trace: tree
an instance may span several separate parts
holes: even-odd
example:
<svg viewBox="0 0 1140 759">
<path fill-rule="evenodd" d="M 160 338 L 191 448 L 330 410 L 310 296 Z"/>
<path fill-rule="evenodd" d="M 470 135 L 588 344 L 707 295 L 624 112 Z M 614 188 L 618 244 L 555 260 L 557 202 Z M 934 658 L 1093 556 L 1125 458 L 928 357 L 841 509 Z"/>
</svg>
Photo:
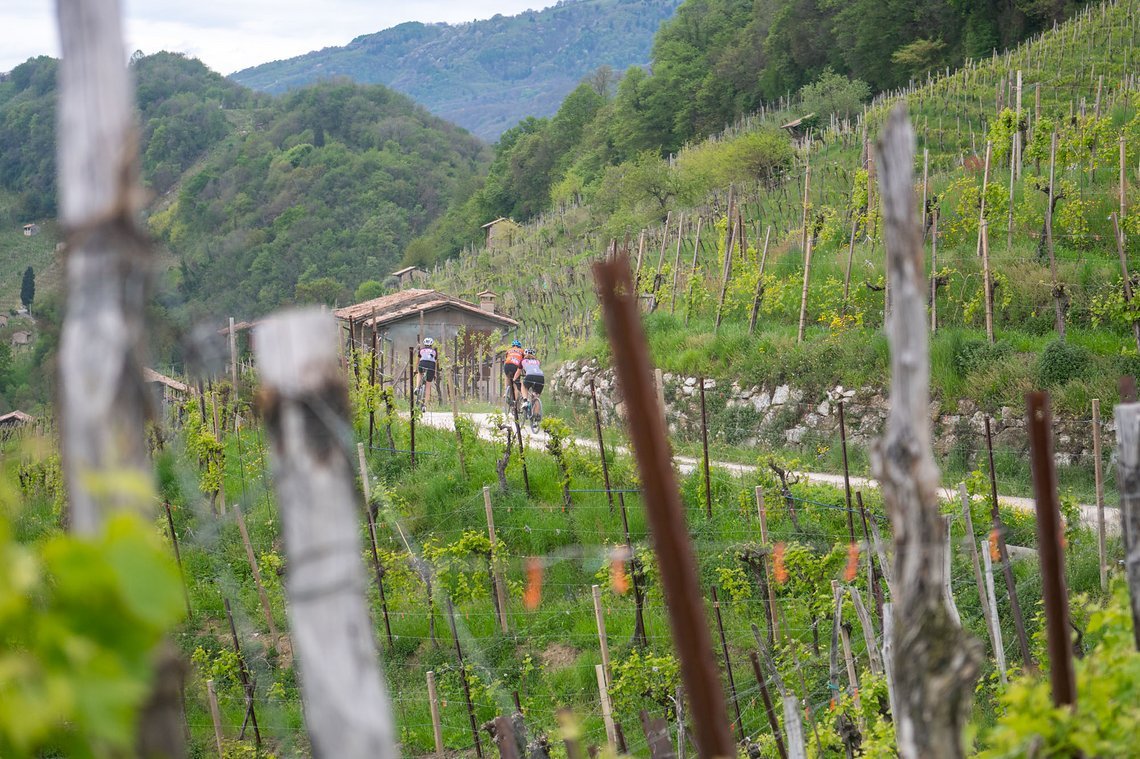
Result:
<svg viewBox="0 0 1140 759">
<path fill-rule="evenodd" d="M 35 295 L 35 277 L 33 268 L 29 265 L 24 272 L 21 287 L 21 302 L 30 312 Z"/>
</svg>

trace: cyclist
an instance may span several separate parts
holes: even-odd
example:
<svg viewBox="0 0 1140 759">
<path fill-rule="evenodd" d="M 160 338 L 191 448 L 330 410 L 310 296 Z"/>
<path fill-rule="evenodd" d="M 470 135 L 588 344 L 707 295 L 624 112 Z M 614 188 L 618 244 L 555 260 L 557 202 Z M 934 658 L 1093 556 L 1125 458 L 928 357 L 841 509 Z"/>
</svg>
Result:
<svg viewBox="0 0 1140 759">
<path fill-rule="evenodd" d="M 529 404 L 531 393 L 539 397 L 544 387 L 544 375 L 534 348 L 527 348 L 524 353 L 524 358 L 521 365 L 523 377 L 522 385 L 524 402 Z"/>
<path fill-rule="evenodd" d="M 438 358 L 438 352 L 434 345 L 434 339 L 430 337 L 425 337 L 419 350 L 418 370 L 425 390 L 424 404 L 430 399 L 430 383 L 435 382 Z"/>
<path fill-rule="evenodd" d="M 504 361 L 503 370 L 508 382 L 507 397 L 513 402 L 515 399 L 515 387 L 524 357 L 524 352 L 521 342 L 517 339 L 512 341 L 511 346 L 507 351 Z"/>
</svg>

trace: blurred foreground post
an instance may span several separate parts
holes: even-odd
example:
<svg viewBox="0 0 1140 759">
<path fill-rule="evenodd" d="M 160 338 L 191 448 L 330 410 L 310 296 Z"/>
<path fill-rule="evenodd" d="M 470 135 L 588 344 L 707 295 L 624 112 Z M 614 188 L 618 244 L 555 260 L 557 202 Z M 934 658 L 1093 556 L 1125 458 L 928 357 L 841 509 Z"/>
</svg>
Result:
<svg viewBox="0 0 1140 759">
<path fill-rule="evenodd" d="M 66 310 L 58 351 L 61 441 L 71 529 L 88 535 L 98 530 L 108 512 L 129 505 L 142 509 L 150 505 L 144 494 L 152 481 L 144 433 L 146 406 L 142 374 L 144 315 L 152 255 L 137 213 L 142 204 L 133 94 L 126 69 L 118 0 L 58 0 L 58 17 L 63 55 L 59 68 L 58 163 L 60 219 L 67 237 Z"/>
<path fill-rule="evenodd" d="M 894 682 L 898 750 L 903 759 L 962 757 L 962 729 L 966 722 L 980 658 L 979 646 L 954 621 L 942 593 L 945 532 L 938 505 L 938 471 L 933 458 L 929 421 L 929 380 L 930 366 L 920 225 L 914 211 L 914 161 L 915 137 L 904 107 L 892 111 L 878 147 L 888 266 L 894 300 L 888 330 L 891 346 L 891 380 L 890 409 L 885 435 L 873 451 L 873 463 L 894 532 L 893 641 L 889 656 Z"/>
<path fill-rule="evenodd" d="M 351 429 L 348 419 L 348 396 L 336 353 L 336 333 L 333 319 L 314 308 L 275 315 L 256 328 L 256 356 L 262 379 L 261 408 L 267 427 L 275 485 L 279 500 L 288 565 L 286 586 L 294 646 L 298 661 L 305 717 L 315 757 L 355 758 L 397 757 L 388 699 L 382 680 L 366 600 L 366 577 L 356 520 L 357 504 L 350 448 Z"/>
<path fill-rule="evenodd" d="M 1132 617 L 1136 647 L 1140 651 L 1140 403 L 1132 402 L 1115 406 L 1118 445 L 1117 458 L 1117 483 L 1120 499 L 1122 537 L 1124 548 L 1124 567 L 1130 595 Z"/>
</svg>

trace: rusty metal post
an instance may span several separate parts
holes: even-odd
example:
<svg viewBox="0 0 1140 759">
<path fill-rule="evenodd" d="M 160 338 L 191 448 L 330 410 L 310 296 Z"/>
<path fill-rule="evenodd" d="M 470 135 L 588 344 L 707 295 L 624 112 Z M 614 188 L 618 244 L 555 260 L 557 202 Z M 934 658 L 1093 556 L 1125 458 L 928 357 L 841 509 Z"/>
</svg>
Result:
<svg viewBox="0 0 1140 759">
<path fill-rule="evenodd" d="M 706 514 L 708 518 L 712 518 L 711 485 L 708 445 L 707 415 L 705 397 L 705 378 L 701 377 L 699 381 L 700 385 L 701 425 L 703 456 L 703 465 Z"/>
<path fill-rule="evenodd" d="M 693 712 L 696 740 L 702 758 L 735 756 L 735 748 L 726 718 L 724 702 L 699 589 L 696 560 L 686 526 L 673 470 L 664 422 L 654 397 L 646 393 L 631 393 L 629 399 L 628 425 L 643 482 L 647 512 L 658 557 L 673 639 L 680 656 L 682 676 Z M 621 255 L 615 261 L 595 263 L 594 271 L 619 379 L 623 388 L 651 387 L 652 375 L 648 346 L 641 324 L 627 258 Z"/>
<path fill-rule="evenodd" d="M 590 390 L 596 433 L 598 441 L 599 453 L 602 469 L 604 484 L 611 514 L 614 512 L 614 503 L 605 451 L 605 447 L 600 420 L 600 415 L 596 395 L 595 383 L 593 378 L 590 379 Z"/>
<path fill-rule="evenodd" d="M 714 585 L 711 590 L 715 615 L 727 674 L 736 718 L 736 725 L 740 735 L 745 734 L 732 669 L 730 657 L 725 636 L 718 594 Z"/>
<path fill-rule="evenodd" d="M 776 742 L 777 749 L 782 759 L 788 759 L 787 751 L 784 743 L 782 730 L 780 729 L 758 656 L 755 652 L 751 652 L 750 657 L 755 677 L 759 686 L 768 721 Z"/>
<path fill-rule="evenodd" d="M 453 606 L 449 597 L 447 601 L 448 618 L 456 650 L 459 666 L 459 672 L 462 684 L 473 738 L 477 756 L 482 759 L 483 753 L 467 676 L 465 664 L 455 622 Z"/>
<path fill-rule="evenodd" d="M 1026 394 L 1028 427 L 1038 531 L 1038 552 L 1041 568 L 1053 702 L 1056 707 L 1075 705 L 1077 696 L 1069 635 L 1069 619 L 1068 598 L 1064 572 L 1064 529 L 1060 514 L 1053 454 L 1051 409 L 1048 392 L 1039 391 Z"/>
<path fill-rule="evenodd" d="M 838 401 L 838 415 L 841 440 L 845 497 L 847 523 L 849 534 L 849 542 L 854 543 L 855 539 L 849 468 L 845 423 L 844 406 L 843 401 Z"/>
</svg>

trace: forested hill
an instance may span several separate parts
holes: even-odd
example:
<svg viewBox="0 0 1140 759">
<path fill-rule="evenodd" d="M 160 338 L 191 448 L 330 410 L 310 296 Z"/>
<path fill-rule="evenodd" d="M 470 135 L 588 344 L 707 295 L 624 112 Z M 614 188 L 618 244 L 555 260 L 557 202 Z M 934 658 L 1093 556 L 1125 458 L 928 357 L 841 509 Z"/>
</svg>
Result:
<svg viewBox="0 0 1140 759">
<path fill-rule="evenodd" d="M 603 65 L 619 70 L 648 63 L 652 41 L 662 21 L 670 17 L 682 0 L 564 0 L 551 8 L 457 25 L 409 23 L 357 38 L 346 46 L 328 48 L 291 59 L 269 63 L 234 73 L 231 79 L 254 89 L 277 93 L 313 82 L 344 75 L 358 82 L 384 84 L 405 93 L 440 116 L 465 127 L 485 139 L 494 140 L 501 132 L 528 116 L 549 116 L 581 79 Z"/>
<path fill-rule="evenodd" d="M 290 302 L 345 302 L 362 281 L 383 279 L 395 266 L 406 247 L 487 164 L 487 148 L 477 138 L 433 115 L 404 96 L 380 85 L 358 85 L 343 81 L 318 84 L 276 97 L 251 91 L 180 55 L 162 53 L 131 61 L 138 88 L 144 178 L 153 195 L 150 227 L 169 252 L 161 281 L 162 305 L 189 318 L 198 314 L 252 316 Z M 6 225 L 49 220 L 56 210 L 54 128 L 56 61 L 42 56 L 15 68 L 0 86 L 0 187 L 17 200 L 3 207 Z"/>
</svg>

